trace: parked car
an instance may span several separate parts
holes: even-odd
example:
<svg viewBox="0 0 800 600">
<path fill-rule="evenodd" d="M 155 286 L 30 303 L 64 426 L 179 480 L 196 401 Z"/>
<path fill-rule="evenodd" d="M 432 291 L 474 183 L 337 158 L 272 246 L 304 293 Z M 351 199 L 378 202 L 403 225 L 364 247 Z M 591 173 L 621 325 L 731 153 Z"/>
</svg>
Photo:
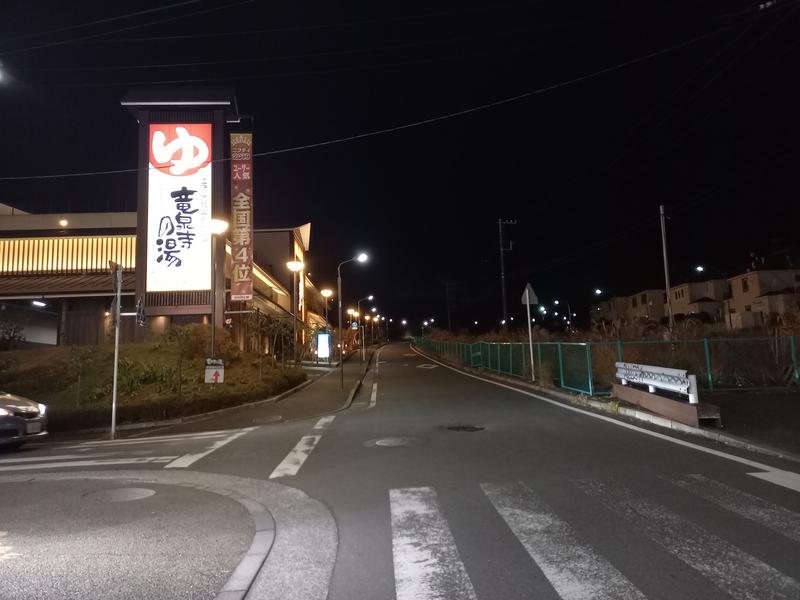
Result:
<svg viewBox="0 0 800 600">
<path fill-rule="evenodd" d="M 27 441 L 47 436 L 47 406 L 15 394 L 0 391 L 0 447 L 19 447 Z"/>
</svg>

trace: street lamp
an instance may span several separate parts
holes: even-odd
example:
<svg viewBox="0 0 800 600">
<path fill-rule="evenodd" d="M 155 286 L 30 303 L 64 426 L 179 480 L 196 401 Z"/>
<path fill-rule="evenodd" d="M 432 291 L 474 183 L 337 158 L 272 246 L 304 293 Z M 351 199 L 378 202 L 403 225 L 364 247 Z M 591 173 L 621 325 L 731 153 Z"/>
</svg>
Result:
<svg viewBox="0 0 800 600">
<path fill-rule="evenodd" d="M 340 391 L 344 390 L 343 352 L 344 350 L 343 342 L 342 319 L 342 294 L 341 267 L 345 264 L 356 261 L 360 263 L 365 263 L 368 259 L 368 255 L 362 252 L 356 256 L 339 263 L 337 267 L 337 284 L 338 306 L 339 349 L 340 355 Z"/>
<path fill-rule="evenodd" d="M 329 298 L 333 295 L 333 291 L 329 289 L 324 289 L 320 292 L 324 299 L 325 309 L 325 317 L 326 325 L 328 325 L 328 302 Z"/>
<path fill-rule="evenodd" d="M 694 267 L 696 272 L 700 273 L 704 272 L 705 269 L 703 265 L 698 265 Z"/>
<path fill-rule="evenodd" d="M 297 358 L 296 346 L 297 338 L 297 330 L 296 332 L 297 322 L 297 274 L 303 270 L 305 265 L 302 261 L 293 260 L 286 263 L 287 268 L 292 272 L 292 284 L 293 288 L 292 292 L 293 330 L 293 362 L 296 362 Z"/>
<path fill-rule="evenodd" d="M 594 293 L 594 294 L 598 296 L 602 295 L 603 291 L 599 288 L 595 288 Z"/>
<path fill-rule="evenodd" d="M 361 344 L 360 361 L 363 365 L 365 358 L 365 350 L 364 346 L 365 338 L 365 331 L 359 322 L 359 330 L 361 333 Z M 367 296 L 358 300 L 357 305 L 360 314 L 360 306 L 361 302 L 367 300 L 372 301 L 375 296 L 371 294 Z"/>
<path fill-rule="evenodd" d="M 211 250 L 212 254 L 212 280 L 211 315 L 211 358 L 215 358 L 216 342 L 216 323 L 217 279 L 217 264 L 217 254 L 216 249 L 218 237 L 225 234 L 228 228 L 228 222 L 222 219 L 211 218 L 210 221 L 210 232 L 212 236 Z"/>
</svg>

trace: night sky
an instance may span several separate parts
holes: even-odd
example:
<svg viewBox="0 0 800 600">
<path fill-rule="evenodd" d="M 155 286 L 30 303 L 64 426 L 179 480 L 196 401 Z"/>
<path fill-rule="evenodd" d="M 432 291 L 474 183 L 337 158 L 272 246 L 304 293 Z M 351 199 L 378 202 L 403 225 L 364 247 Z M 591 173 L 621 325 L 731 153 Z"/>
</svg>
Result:
<svg viewBox="0 0 800 600">
<path fill-rule="evenodd" d="M 243 114 L 253 116 L 256 153 L 298 146 L 399 126 L 540 90 L 517 101 L 387 134 L 257 159 L 255 165 L 256 227 L 276 227 L 313 222 L 310 271 L 318 286 L 335 285 L 335 264 L 363 248 L 371 254 L 369 266 L 348 265 L 344 270 L 345 303 L 372 292 L 382 313 L 416 322 L 432 315 L 445 322 L 445 281 L 450 281 L 454 329 L 479 319 L 482 329 L 499 322 L 501 316 L 497 218 L 517 219 L 505 235 L 515 243 L 506 257 L 510 312 L 520 314 L 519 295 L 528 280 L 545 303 L 558 298 L 585 314 L 595 286 L 617 295 L 663 286 L 658 204 L 667 205 L 673 284 L 689 280 L 695 264 L 703 263 L 709 275 L 742 273 L 754 252 L 776 267 L 798 259 L 797 127 L 799 102 L 800 2 L 783 0 L 766 10 L 746 1 L 662 2 L 592 0 L 485 3 L 201 1 L 82 27 L 75 26 L 165 6 L 172 2 L 30 2 L 5 0 L 0 21 L 0 201 L 35 212 L 135 210 L 136 176 L 131 174 L 8 181 L 7 177 L 136 168 L 136 121 L 118 102 L 126 90 L 141 84 L 233 85 Z M 209 62 L 217 64 L 164 67 L 152 65 Z"/>
</svg>

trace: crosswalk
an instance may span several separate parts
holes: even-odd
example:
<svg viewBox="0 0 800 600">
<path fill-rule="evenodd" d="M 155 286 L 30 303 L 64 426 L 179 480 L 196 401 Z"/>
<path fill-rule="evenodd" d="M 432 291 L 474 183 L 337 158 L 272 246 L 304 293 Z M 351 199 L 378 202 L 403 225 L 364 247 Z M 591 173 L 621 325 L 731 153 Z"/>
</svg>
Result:
<svg viewBox="0 0 800 600">
<path fill-rule="evenodd" d="M 135 437 L 112 440 L 94 440 L 60 445 L 47 448 L 33 448 L 9 455 L 3 455 L 0 459 L 0 472 L 65 470 L 79 468 L 103 468 L 129 465 L 139 467 L 147 465 L 159 468 L 186 468 L 213 452 L 255 429 L 251 427 L 241 429 L 209 431 L 145 437 Z"/>
<path fill-rule="evenodd" d="M 626 524 L 622 534 L 650 544 L 649 552 L 663 555 L 663 561 L 678 561 L 716 589 L 710 597 L 726 596 L 746 600 L 766 598 L 792 600 L 800 599 L 799 567 L 790 576 L 772 564 L 756 549 L 749 552 L 705 527 L 700 512 L 689 515 L 675 511 L 647 493 L 636 492 L 620 482 L 591 479 L 569 480 L 576 492 L 600 511 L 609 510 Z M 582 531 L 587 523 L 571 523 L 559 507 L 548 504 L 532 483 L 514 481 L 480 483 L 480 493 L 500 517 L 555 593 L 564 600 L 619 599 L 642 600 L 661 586 L 656 595 L 663 598 L 664 585 L 677 585 L 666 596 L 683 597 L 679 582 L 652 583 L 660 575 L 658 566 L 643 577 L 631 571 L 631 563 L 615 564 L 620 554 L 612 552 L 609 558 Z M 391 488 L 388 497 L 391 518 L 392 550 L 397 600 L 475 600 L 479 599 L 459 551 L 437 493 L 434 487 Z M 663 480 L 702 502 L 708 502 L 731 518 L 744 520 L 763 528 L 765 537 L 779 535 L 800 554 L 800 513 L 697 473 Z"/>
</svg>

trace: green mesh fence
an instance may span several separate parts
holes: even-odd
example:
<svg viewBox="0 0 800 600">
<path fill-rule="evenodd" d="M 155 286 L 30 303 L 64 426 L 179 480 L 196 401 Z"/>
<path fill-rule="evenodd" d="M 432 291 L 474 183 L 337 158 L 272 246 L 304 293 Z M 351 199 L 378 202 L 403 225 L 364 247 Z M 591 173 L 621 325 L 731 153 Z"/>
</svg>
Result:
<svg viewBox="0 0 800 600">
<path fill-rule="evenodd" d="M 534 375 L 537 382 L 592 395 L 609 394 L 615 379 L 617 361 L 684 369 L 697 376 L 699 388 L 707 391 L 741 389 L 783 388 L 800 385 L 796 336 L 775 337 L 678 340 L 671 341 L 653 340 L 580 343 L 566 342 L 545 342 L 533 344 Z M 527 379 L 531 377 L 529 344 L 523 343 L 493 343 L 483 342 L 467 343 L 415 338 L 416 347 L 463 365 Z"/>
</svg>

